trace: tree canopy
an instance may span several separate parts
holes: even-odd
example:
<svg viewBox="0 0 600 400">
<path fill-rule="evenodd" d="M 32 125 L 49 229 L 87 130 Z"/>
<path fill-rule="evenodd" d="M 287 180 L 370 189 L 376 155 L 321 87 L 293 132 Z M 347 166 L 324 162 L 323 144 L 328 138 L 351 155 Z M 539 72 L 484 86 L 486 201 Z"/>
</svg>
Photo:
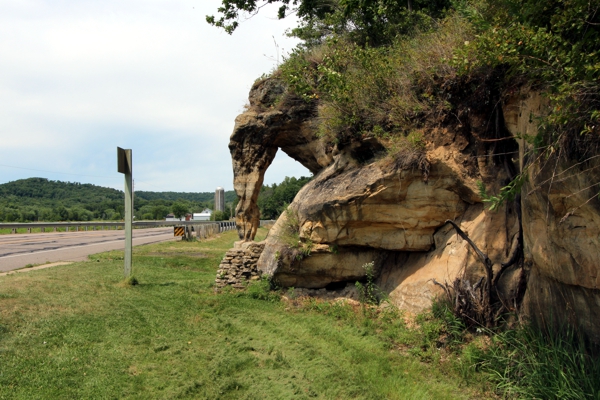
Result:
<svg viewBox="0 0 600 400">
<path fill-rule="evenodd" d="M 408 0 L 404 1 L 390 0 L 223 0 L 218 10 L 219 16 L 206 16 L 207 22 L 222 29 L 231 34 L 238 26 L 242 15 L 250 16 L 259 12 L 261 8 L 268 4 L 279 4 L 278 17 L 283 18 L 291 13 L 296 14 L 300 20 L 299 26 L 291 31 L 291 35 L 304 40 L 305 44 L 310 46 L 333 34 L 347 33 L 358 44 L 376 46 L 390 43 L 395 36 L 410 32 L 417 26 L 431 24 L 431 19 L 441 16 L 450 6 L 451 0 Z"/>
<path fill-rule="evenodd" d="M 239 25 L 240 13 L 245 13 L 249 15 L 256 14 L 264 5 L 279 3 L 278 18 L 284 18 L 290 11 L 294 11 L 300 18 L 314 16 L 316 15 L 322 17 L 331 11 L 332 6 L 328 4 L 335 4 L 335 2 L 329 2 L 321 0 L 222 0 L 222 5 L 216 10 L 220 13 L 220 17 L 209 16 L 205 17 L 210 24 L 223 28 L 227 33 L 231 34 Z"/>
<path fill-rule="evenodd" d="M 124 198 L 123 192 L 115 189 L 75 182 L 54 181 L 43 178 L 29 178 L 6 183 L 0 185 L 0 222 L 67 221 L 112 220 L 118 220 L 123 218 Z M 199 193 L 187 192 L 151 192 L 139 191 L 134 193 L 134 214 L 137 220 L 163 220 L 167 214 L 174 211 L 173 206 L 184 208 L 188 212 L 200 212 L 206 208 L 214 208 L 214 192 L 203 192 Z M 225 199 L 227 204 L 233 204 L 238 200 L 234 191 L 225 191 Z"/>
<path fill-rule="evenodd" d="M 284 181 L 279 184 L 265 185 L 262 187 L 257 201 L 261 216 L 261 219 L 277 219 L 283 211 L 294 199 L 296 195 L 302 187 L 313 178 L 307 177 L 302 177 L 298 178 L 292 177 L 285 177 Z"/>
<path fill-rule="evenodd" d="M 189 211 L 189 206 L 182 202 L 176 202 L 171 207 L 172 211 L 176 218 L 181 218 L 185 216 Z"/>
</svg>

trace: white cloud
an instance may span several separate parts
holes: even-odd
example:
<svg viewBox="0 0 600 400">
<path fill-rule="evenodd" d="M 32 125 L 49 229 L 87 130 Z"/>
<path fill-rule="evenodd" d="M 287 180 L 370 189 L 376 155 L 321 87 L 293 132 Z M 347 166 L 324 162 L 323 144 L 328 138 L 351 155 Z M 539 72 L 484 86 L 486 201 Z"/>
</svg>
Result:
<svg viewBox="0 0 600 400">
<path fill-rule="evenodd" d="M 280 47 L 290 49 L 296 43 L 281 34 L 295 22 L 274 20 L 275 8 L 267 9 L 245 23 L 231 36 L 207 24 L 204 15 L 216 13 L 220 0 L 175 1 L 155 0 L 102 1 L 79 0 L 47 1 L 0 1 L 0 85 L 0 183 L 30 176 L 43 176 L 53 179 L 88 182 L 120 188 L 122 179 L 115 171 L 115 146 L 132 148 L 134 152 L 134 175 L 146 185 L 145 190 L 211 191 L 217 186 L 231 187 L 232 176 L 230 159 L 227 146 L 236 115 L 241 111 L 254 79 L 274 68 L 274 61 L 264 55 L 273 56 L 276 51 L 273 36 Z M 280 182 L 286 175 L 308 175 L 307 171 L 297 163 L 277 157 L 277 169 L 268 172 L 266 183 Z M 63 175 L 3 167 L 2 165 L 70 173 L 80 175 Z"/>
</svg>

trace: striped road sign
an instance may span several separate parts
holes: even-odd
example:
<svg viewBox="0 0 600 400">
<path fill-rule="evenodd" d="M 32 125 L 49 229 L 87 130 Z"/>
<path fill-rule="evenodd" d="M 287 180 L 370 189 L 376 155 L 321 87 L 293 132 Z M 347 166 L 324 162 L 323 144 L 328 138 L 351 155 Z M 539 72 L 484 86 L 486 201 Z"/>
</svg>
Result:
<svg viewBox="0 0 600 400">
<path fill-rule="evenodd" d="M 184 232 L 185 228 L 182 226 L 177 226 L 175 227 L 174 228 L 174 236 L 184 236 Z"/>
</svg>

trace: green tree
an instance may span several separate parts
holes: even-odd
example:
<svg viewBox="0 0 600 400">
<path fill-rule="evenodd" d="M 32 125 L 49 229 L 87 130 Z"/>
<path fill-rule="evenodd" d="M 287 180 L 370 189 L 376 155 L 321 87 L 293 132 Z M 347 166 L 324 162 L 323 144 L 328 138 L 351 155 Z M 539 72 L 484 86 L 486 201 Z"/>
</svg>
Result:
<svg viewBox="0 0 600 400">
<path fill-rule="evenodd" d="M 102 219 L 107 220 L 112 220 L 116 218 L 116 211 L 113 209 L 110 208 L 108 209 L 103 210 L 102 215 Z"/>
<path fill-rule="evenodd" d="M 171 209 L 176 218 L 180 218 L 184 217 L 187 212 L 188 214 L 189 208 L 185 203 L 179 202 L 175 202 L 171 207 Z"/>
<path fill-rule="evenodd" d="M 67 209 L 64 205 L 61 204 L 56 207 L 53 211 L 53 212 L 55 216 L 58 221 L 67 221 L 69 218 L 69 213 Z"/>
<path fill-rule="evenodd" d="M 163 205 L 158 205 L 153 207 L 151 212 L 152 214 L 152 218 L 155 220 L 161 220 L 165 219 L 165 218 L 169 211 L 168 212 L 168 207 L 167 207 Z"/>
<path fill-rule="evenodd" d="M 221 221 L 228 220 L 229 218 L 229 212 L 227 211 L 213 211 L 213 212 L 211 215 L 211 220 L 214 221 Z"/>
<path fill-rule="evenodd" d="M 451 0 L 408 0 L 404 1 L 390 0 L 223 0 L 218 10 L 220 17 L 206 16 L 207 23 L 223 28 L 229 35 L 238 27 L 240 14 L 253 14 L 259 11 L 262 6 L 268 3 L 279 3 L 278 17 L 283 18 L 292 12 L 300 18 L 300 26 L 292 31 L 292 35 L 304 40 L 310 46 L 333 34 L 347 34 L 354 42 L 364 45 L 377 46 L 389 43 L 399 35 L 413 32 L 415 27 L 431 24 L 433 18 L 440 18 L 451 5 Z"/>
<path fill-rule="evenodd" d="M 4 220 L 8 222 L 15 222 L 19 220 L 20 216 L 20 215 L 17 209 L 11 208 L 6 208 L 4 211 Z"/>
<path fill-rule="evenodd" d="M 285 177 L 284 181 L 279 184 L 267 185 L 262 187 L 257 201 L 262 219 L 276 219 L 281 214 L 288 204 L 292 202 L 298 192 L 305 184 L 312 179 L 309 177 L 303 177 L 299 178 L 291 177 Z"/>
<path fill-rule="evenodd" d="M 221 6 L 217 10 L 221 15 L 217 18 L 210 16 L 206 16 L 207 23 L 223 28 L 230 35 L 239 25 L 239 21 L 240 14 L 249 14 L 256 13 L 263 6 L 268 3 L 279 3 L 278 16 L 280 19 L 285 17 L 292 8 L 299 17 L 311 16 L 316 14 L 322 17 L 331 12 L 331 7 L 327 6 L 326 1 L 318 0 L 222 0 Z"/>
</svg>

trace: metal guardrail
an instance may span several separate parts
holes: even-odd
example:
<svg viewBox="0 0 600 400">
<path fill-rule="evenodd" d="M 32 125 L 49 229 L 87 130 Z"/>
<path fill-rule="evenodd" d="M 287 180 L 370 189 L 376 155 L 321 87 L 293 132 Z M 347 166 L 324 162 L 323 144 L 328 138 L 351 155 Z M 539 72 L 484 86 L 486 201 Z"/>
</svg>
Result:
<svg viewBox="0 0 600 400">
<path fill-rule="evenodd" d="M 44 232 L 46 228 L 53 228 L 55 232 L 59 228 L 64 229 L 68 231 L 72 229 L 78 232 L 82 227 L 84 231 L 89 229 L 87 228 L 92 228 L 92 230 L 96 230 L 97 228 L 106 229 L 117 229 L 124 226 L 124 222 L 112 221 L 86 221 L 82 222 L 46 222 L 38 223 L 40 222 L 24 223 L 0 223 L 0 229 L 11 229 L 14 234 L 17 229 L 26 229 L 30 233 L 32 229 L 41 228 L 42 232 Z"/>
<path fill-rule="evenodd" d="M 276 220 L 260 220 L 260 227 L 266 226 L 273 225 L 275 224 Z"/>
<path fill-rule="evenodd" d="M 67 231 L 72 229 L 76 231 L 83 230 L 99 230 L 96 228 L 107 229 L 118 229 L 124 227 L 124 222 L 112 221 L 79 221 L 77 222 L 43 222 L 21 223 L 0 223 L 0 229 L 11 229 L 14 234 L 17 229 L 27 229 L 29 233 L 33 228 L 41 228 L 43 233 L 47 227 L 55 230 L 61 228 Z M 219 224 L 219 232 L 236 229 L 236 225 L 235 221 L 133 221 L 133 228 L 144 228 L 170 226 L 195 226 L 209 224 Z M 270 220 L 261 220 L 261 226 L 272 224 L 276 221 Z"/>
</svg>

